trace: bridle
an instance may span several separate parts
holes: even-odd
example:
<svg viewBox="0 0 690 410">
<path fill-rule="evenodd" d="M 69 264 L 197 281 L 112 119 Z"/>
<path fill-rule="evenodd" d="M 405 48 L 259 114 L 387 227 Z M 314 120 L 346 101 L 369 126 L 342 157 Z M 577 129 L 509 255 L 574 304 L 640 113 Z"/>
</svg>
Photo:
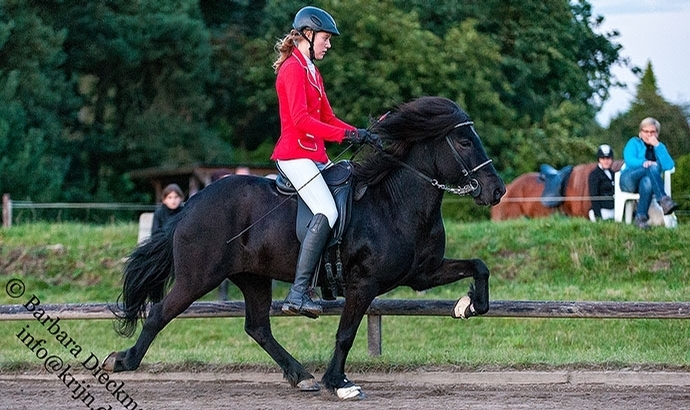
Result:
<svg viewBox="0 0 690 410">
<path fill-rule="evenodd" d="M 480 192 L 480 184 L 474 176 L 478 170 L 492 163 L 492 159 L 488 159 L 482 163 L 471 169 L 467 166 L 454 146 L 450 135 L 446 135 L 445 139 L 449 146 L 456 162 L 460 165 L 463 176 L 468 180 L 466 184 L 462 186 L 453 186 L 440 183 L 437 179 L 431 178 L 420 171 L 401 161 L 399 161 L 402 166 L 411 171 L 435 187 L 456 195 L 465 195 L 470 194 L 474 197 L 478 196 Z M 473 125 L 472 120 L 457 124 L 453 128 L 455 129 Z"/>
</svg>

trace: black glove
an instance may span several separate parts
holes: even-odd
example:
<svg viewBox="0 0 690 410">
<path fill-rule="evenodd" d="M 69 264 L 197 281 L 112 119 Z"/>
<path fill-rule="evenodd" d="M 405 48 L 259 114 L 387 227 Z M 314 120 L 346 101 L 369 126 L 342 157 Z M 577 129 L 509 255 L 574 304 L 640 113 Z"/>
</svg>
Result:
<svg viewBox="0 0 690 410">
<path fill-rule="evenodd" d="M 368 144 L 376 146 L 380 148 L 382 147 L 382 143 L 380 137 L 376 134 L 371 133 L 368 129 L 361 129 L 349 130 L 345 131 L 345 140 L 352 143 L 357 144 Z"/>
</svg>

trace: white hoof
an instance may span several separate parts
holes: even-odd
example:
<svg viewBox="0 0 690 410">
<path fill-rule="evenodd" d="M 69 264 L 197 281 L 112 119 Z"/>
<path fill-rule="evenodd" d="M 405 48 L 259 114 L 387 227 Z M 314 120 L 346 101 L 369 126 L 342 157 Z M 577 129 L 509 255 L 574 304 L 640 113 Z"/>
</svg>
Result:
<svg viewBox="0 0 690 410">
<path fill-rule="evenodd" d="M 361 399 L 365 397 L 361 391 L 361 387 L 356 385 L 350 386 L 336 389 L 336 393 L 338 397 L 342 400 L 346 400 Z"/>
<path fill-rule="evenodd" d="M 297 389 L 298 387 L 300 391 L 318 391 L 320 390 L 320 386 L 318 382 L 313 378 L 309 379 L 307 379 L 300 381 L 297 385 Z"/>
<path fill-rule="evenodd" d="M 470 317 L 475 315 L 475 310 L 471 300 L 469 296 L 465 295 L 457 301 L 450 315 L 454 318 L 468 319 Z"/>
</svg>

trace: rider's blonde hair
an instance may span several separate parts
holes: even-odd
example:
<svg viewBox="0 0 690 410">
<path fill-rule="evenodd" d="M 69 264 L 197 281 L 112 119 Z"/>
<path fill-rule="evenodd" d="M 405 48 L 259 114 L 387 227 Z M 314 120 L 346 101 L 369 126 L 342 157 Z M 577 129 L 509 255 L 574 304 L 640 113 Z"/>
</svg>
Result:
<svg viewBox="0 0 690 410">
<path fill-rule="evenodd" d="M 277 41 L 274 48 L 278 54 L 277 58 L 272 65 L 275 73 L 277 74 L 283 62 L 285 62 L 291 55 L 293 50 L 297 45 L 301 39 L 301 35 L 298 31 L 293 29 L 283 38 Z"/>
</svg>

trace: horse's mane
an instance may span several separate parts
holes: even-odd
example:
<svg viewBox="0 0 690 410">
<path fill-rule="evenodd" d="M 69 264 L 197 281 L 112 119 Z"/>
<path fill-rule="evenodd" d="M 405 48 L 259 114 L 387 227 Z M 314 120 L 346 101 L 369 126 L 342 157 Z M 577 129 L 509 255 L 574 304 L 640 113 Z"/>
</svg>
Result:
<svg viewBox="0 0 690 410">
<path fill-rule="evenodd" d="M 422 97 L 400 105 L 378 122 L 373 125 L 371 129 L 372 133 L 378 134 L 386 144 L 383 153 L 375 153 L 355 165 L 354 171 L 359 184 L 374 185 L 381 181 L 394 169 L 398 166 L 398 161 L 404 158 L 415 143 L 444 136 L 450 133 L 457 124 L 469 120 L 467 115 L 456 103 L 449 99 L 441 97 Z"/>
</svg>

